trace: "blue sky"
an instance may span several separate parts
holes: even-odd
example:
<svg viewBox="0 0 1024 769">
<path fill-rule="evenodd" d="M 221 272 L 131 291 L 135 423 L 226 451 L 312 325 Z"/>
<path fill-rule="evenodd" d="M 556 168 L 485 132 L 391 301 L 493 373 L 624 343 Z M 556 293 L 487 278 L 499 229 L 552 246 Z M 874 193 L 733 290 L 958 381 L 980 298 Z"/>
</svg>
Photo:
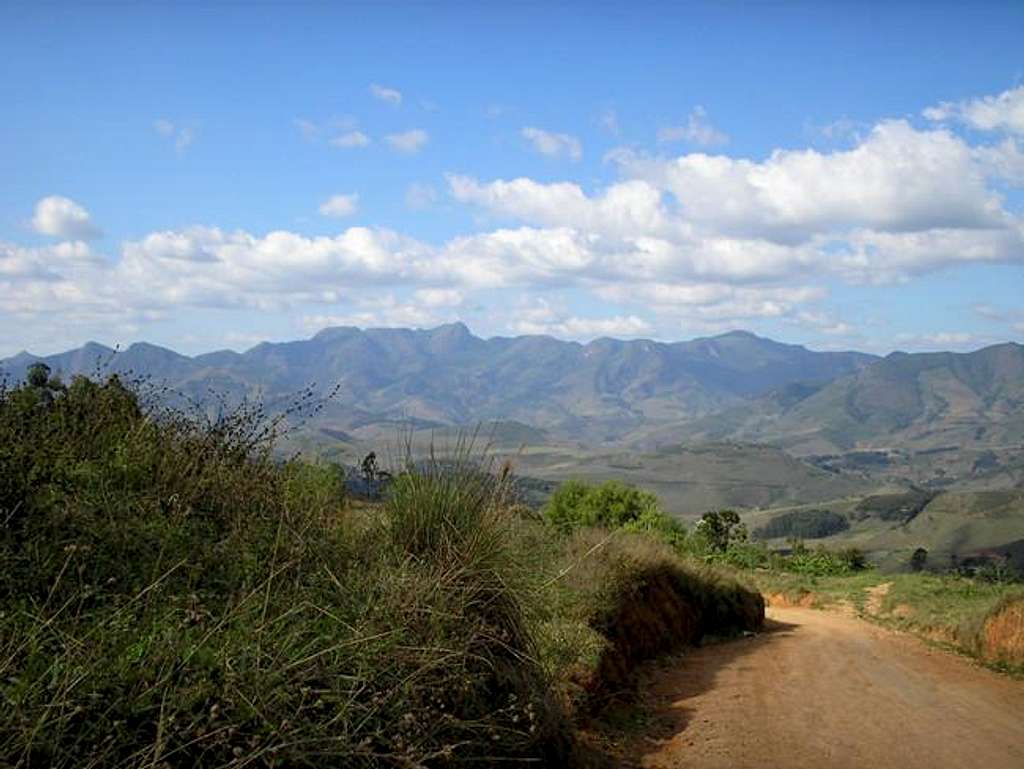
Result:
<svg viewBox="0 0 1024 769">
<path fill-rule="evenodd" d="M 308 336 L 325 325 L 430 326 L 460 318 L 480 335 L 542 333 L 584 340 L 604 335 L 680 339 L 740 328 L 821 349 L 965 349 L 1024 336 L 1024 6 L 1014 3 L 792 3 L 468 4 L 203 4 L 9 2 L 0 7 L 0 179 L 0 354 L 53 352 L 91 340 L 124 345 L 144 339 L 190 353 Z"/>
</svg>

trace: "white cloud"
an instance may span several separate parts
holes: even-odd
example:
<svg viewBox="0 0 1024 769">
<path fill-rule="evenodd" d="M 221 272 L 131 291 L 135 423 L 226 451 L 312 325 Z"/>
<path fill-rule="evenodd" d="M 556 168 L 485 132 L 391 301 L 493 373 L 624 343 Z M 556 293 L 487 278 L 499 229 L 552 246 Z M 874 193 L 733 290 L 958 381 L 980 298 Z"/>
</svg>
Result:
<svg viewBox="0 0 1024 769">
<path fill-rule="evenodd" d="M 916 351 L 939 350 L 973 350 L 993 342 L 991 338 L 966 332 L 948 332 L 922 333 L 903 333 L 895 335 L 894 340 L 899 349 Z"/>
<path fill-rule="evenodd" d="M 438 192 L 432 185 L 414 182 L 407 186 L 405 196 L 405 202 L 407 207 L 413 210 L 424 210 L 429 208 L 437 202 L 438 196 Z"/>
<path fill-rule="evenodd" d="M 807 310 L 800 310 L 795 313 L 794 321 L 802 326 L 808 327 L 830 336 L 852 336 L 856 330 L 849 324 L 836 318 L 832 315 L 824 312 Z"/>
<path fill-rule="evenodd" d="M 957 120 L 981 131 L 1002 131 L 1024 135 L 1024 85 L 997 94 L 958 102 L 947 102 L 925 109 L 922 114 L 926 118 L 933 121 Z"/>
<path fill-rule="evenodd" d="M 516 308 L 516 318 L 511 324 L 511 330 L 518 334 L 546 335 L 579 340 L 589 340 L 599 337 L 635 337 L 651 334 L 652 328 L 648 322 L 634 315 L 592 318 L 577 316 L 555 310 L 546 300 L 534 300 L 533 302 Z"/>
<path fill-rule="evenodd" d="M 691 112 L 685 125 L 670 126 L 659 129 L 657 137 L 659 142 L 666 143 L 680 141 L 685 141 L 704 147 L 715 146 L 725 144 L 728 140 L 728 136 L 714 127 L 708 119 L 706 110 L 698 104 Z"/>
<path fill-rule="evenodd" d="M 351 312 L 341 313 L 309 314 L 302 318 L 302 325 L 312 331 L 335 326 L 355 326 L 363 328 L 388 327 L 400 326 L 418 328 L 427 328 L 436 326 L 443 322 L 444 318 L 427 309 L 414 303 L 402 301 L 390 293 L 379 297 L 355 300 L 355 307 Z"/>
<path fill-rule="evenodd" d="M 304 119 L 295 119 L 293 123 L 304 140 L 313 143 L 319 142 L 322 137 L 329 136 L 326 142 L 332 146 L 344 149 L 352 149 L 365 147 L 372 143 L 371 138 L 357 128 L 357 120 L 352 117 L 342 117 L 333 119 L 322 124 Z"/>
<path fill-rule="evenodd" d="M 369 93 L 377 100 L 396 106 L 401 104 L 403 98 L 401 92 L 393 88 L 387 87 L 374 83 L 369 86 Z"/>
<path fill-rule="evenodd" d="M 976 305 L 972 308 L 976 315 L 990 321 L 1007 326 L 1014 332 L 1024 334 L 1024 309 L 1012 308 L 1014 309 L 1000 308 L 987 304 L 982 303 Z"/>
<path fill-rule="evenodd" d="M 729 328 L 759 320 L 784 318 L 807 320 L 808 316 L 800 317 L 799 313 L 805 308 L 824 299 L 828 293 L 822 288 L 815 286 L 738 286 L 720 282 L 691 282 L 676 283 L 647 282 L 634 284 L 612 283 L 596 288 L 594 293 L 607 301 L 621 305 L 642 307 L 662 318 L 676 318 L 684 321 L 690 326 L 710 328 Z"/>
<path fill-rule="evenodd" d="M 65 239 L 86 241 L 102 237 L 102 232 L 93 222 L 89 213 L 84 207 L 69 198 L 57 195 L 52 195 L 37 201 L 32 222 L 33 228 L 40 233 Z"/>
<path fill-rule="evenodd" d="M 414 154 L 418 152 L 426 145 L 429 140 L 429 136 L 426 131 L 419 129 L 413 129 L 404 132 L 386 135 L 385 140 L 394 150 L 407 154 Z"/>
<path fill-rule="evenodd" d="M 354 193 L 348 194 L 338 194 L 331 197 L 319 206 L 319 213 L 324 216 L 329 217 L 344 217 L 353 215 L 357 211 L 358 207 L 359 195 Z"/>
<path fill-rule="evenodd" d="M 341 133 L 331 138 L 328 142 L 333 146 L 344 149 L 361 148 L 367 146 L 371 143 L 371 139 L 364 133 L 358 130 L 349 130 Z"/>
<path fill-rule="evenodd" d="M 351 227 L 330 238 L 285 231 L 255 233 L 200 227 L 154 232 L 124 244 L 117 253 L 99 256 L 82 243 L 63 243 L 44 249 L 0 246 L 0 312 L 27 318 L 68 317 L 84 322 L 133 323 L 190 308 L 243 308 L 273 311 L 301 307 L 312 316 L 338 314 L 391 325 L 439 320 L 483 289 L 506 303 L 511 292 L 573 291 L 575 297 L 604 308 L 597 318 L 590 311 L 558 312 L 506 315 L 506 328 L 527 322 L 561 335 L 644 334 L 649 330 L 738 327 L 768 320 L 796 325 L 840 339 L 857 333 L 829 309 L 827 286 L 842 282 L 864 284 L 909 280 L 932 271 L 963 264 L 1024 263 L 1024 222 L 1017 203 L 1021 152 L 1015 137 L 998 137 L 994 143 L 971 143 L 947 128 L 917 129 L 905 121 L 883 121 L 841 150 L 777 150 L 761 160 L 693 152 L 671 158 L 616 151 L 620 180 L 594 189 L 572 181 L 543 182 L 526 177 L 486 180 L 451 174 L 446 182 L 451 199 L 478 209 L 478 230 L 430 244 L 387 229 Z M 38 206 L 33 226 L 55 236 L 78 241 L 94 227 L 85 209 L 66 199 L 63 205 Z M 429 185 L 409 185 L 405 200 L 411 207 L 433 205 L 437 192 Z M 318 129 L 320 141 L 336 130 L 356 131 L 354 121 Z M 364 292 L 391 298 L 385 304 L 367 305 Z M 427 134 L 404 145 L 421 148 Z M 356 205 L 339 202 L 338 213 Z"/>
<path fill-rule="evenodd" d="M 195 131 L 193 127 L 176 124 L 166 119 L 161 118 L 154 121 L 154 128 L 159 135 L 173 142 L 176 152 L 180 154 L 184 152 L 193 142 L 195 137 Z"/>
<path fill-rule="evenodd" d="M 777 150 L 762 162 L 696 153 L 665 161 L 619 152 L 616 159 L 624 173 L 646 180 L 676 196 L 688 221 L 724 233 L 763 237 L 782 243 L 806 241 L 822 233 L 838 232 L 854 226 L 894 232 L 924 230 L 932 227 L 981 228 L 1005 226 L 1000 195 L 987 186 L 985 173 L 974 150 L 961 139 L 945 130 L 917 131 L 904 121 L 881 122 L 853 149 L 824 153 L 813 150 Z"/>
<path fill-rule="evenodd" d="M 521 136 L 530 142 L 536 151 L 550 157 L 567 157 L 573 161 L 579 161 L 582 157 L 582 146 L 580 140 L 568 134 L 550 132 L 534 127 L 523 127 L 520 132 Z"/>
<path fill-rule="evenodd" d="M 417 290 L 414 294 L 416 301 L 428 307 L 450 307 L 457 306 L 463 303 L 464 299 L 464 293 L 458 290 L 447 288 L 428 288 Z"/>
<path fill-rule="evenodd" d="M 481 183 L 469 176 L 448 175 L 449 191 L 456 200 L 481 206 L 495 213 L 542 226 L 569 226 L 588 231 L 622 235 L 664 235 L 669 217 L 662 204 L 661 193 L 646 181 L 630 181 L 610 186 L 600 196 L 588 197 L 577 184 L 567 182 L 545 184 L 522 178 Z"/>
</svg>

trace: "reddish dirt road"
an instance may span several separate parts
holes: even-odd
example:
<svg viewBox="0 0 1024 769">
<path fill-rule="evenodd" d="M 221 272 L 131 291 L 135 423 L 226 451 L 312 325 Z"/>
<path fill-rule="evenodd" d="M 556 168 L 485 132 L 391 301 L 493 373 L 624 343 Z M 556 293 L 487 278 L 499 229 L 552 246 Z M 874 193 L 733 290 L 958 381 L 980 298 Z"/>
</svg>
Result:
<svg viewBox="0 0 1024 769">
<path fill-rule="evenodd" d="M 756 637 L 702 647 L 650 673 L 644 704 L 651 714 L 652 728 L 627 751 L 636 765 L 650 769 L 847 769 L 954 769 L 1024 769 L 1024 684 L 978 667 L 961 658 L 928 647 L 916 639 L 884 630 L 854 617 L 809 609 L 771 608 L 766 632 Z"/>
</svg>

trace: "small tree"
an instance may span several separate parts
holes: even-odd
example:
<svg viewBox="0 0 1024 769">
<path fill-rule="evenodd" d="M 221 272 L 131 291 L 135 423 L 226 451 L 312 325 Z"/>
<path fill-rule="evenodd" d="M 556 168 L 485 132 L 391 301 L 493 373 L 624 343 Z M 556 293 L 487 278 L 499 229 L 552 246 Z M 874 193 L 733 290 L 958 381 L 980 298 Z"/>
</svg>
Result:
<svg viewBox="0 0 1024 769">
<path fill-rule="evenodd" d="M 369 496 L 375 496 L 374 491 L 375 487 L 374 485 L 379 475 L 377 464 L 376 452 L 370 451 L 364 458 L 361 463 L 361 472 L 365 482 L 366 487 L 366 491 Z"/>
<path fill-rule="evenodd" d="M 731 544 L 745 542 L 748 537 L 747 529 L 735 511 L 726 508 L 726 510 L 712 511 L 704 514 L 696 526 L 695 533 L 705 542 L 707 549 L 713 552 L 725 552 Z"/>
<path fill-rule="evenodd" d="M 923 570 L 927 564 L 928 552 L 924 547 L 917 547 L 914 551 L 911 557 L 910 564 L 911 570 L 915 572 L 919 572 Z"/>
<path fill-rule="evenodd" d="M 35 362 L 29 366 L 27 373 L 27 382 L 30 387 L 42 389 L 47 387 L 49 381 L 51 370 L 49 366 L 42 362 Z"/>
</svg>

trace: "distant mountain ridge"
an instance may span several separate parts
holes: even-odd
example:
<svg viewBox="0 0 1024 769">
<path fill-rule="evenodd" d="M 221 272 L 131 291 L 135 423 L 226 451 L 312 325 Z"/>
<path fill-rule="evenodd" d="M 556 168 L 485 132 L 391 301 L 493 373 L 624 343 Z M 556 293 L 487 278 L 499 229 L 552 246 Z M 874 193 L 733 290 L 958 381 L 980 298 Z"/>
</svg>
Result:
<svg viewBox="0 0 1024 769">
<path fill-rule="evenodd" d="M 897 446 L 925 451 L 942 447 L 965 448 L 1024 444 L 1024 346 L 1011 341 L 967 353 L 893 353 L 855 372 L 820 385 L 791 385 L 717 414 L 691 422 L 672 431 L 673 440 L 730 440 L 772 443 L 798 453 L 826 453 L 857 448 L 882 448 Z"/>
<path fill-rule="evenodd" d="M 585 344 L 541 336 L 478 338 L 462 322 L 426 329 L 336 327 L 324 329 L 310 339 L 279 343 L 262 343 L 245 352 L 220 351 L 189 357 L 151 344 L 137 343 L 120 352 L 94 343 L 63 353 L 41 358 L 25 353 L 0 361 L 0 370 L 18 380 L 32 363 L 40 359 L 62 375 L 91 374 L 100 366 L 111 372 L 131 371 L 148 376 L 198 399 L 213 391 L 235 398 L 260 394 L 271 408 L 312 382 L 321 393 L 337 387 L 336 399 L 318 417 L 324 429 L 340 431 L 378 421 L 415 419 L 444 426 L 502 419 L 549 430 L 566 438 L 602 442 L 621 442 L 632 432 L 661 424 L 686 422 L 734 407 L 799 382 L 813 388 L 860 371 L 878 358 L 859 352 L 818 352 L 740 331 L 675 343 L 601 338 Z"/>
</svg>

